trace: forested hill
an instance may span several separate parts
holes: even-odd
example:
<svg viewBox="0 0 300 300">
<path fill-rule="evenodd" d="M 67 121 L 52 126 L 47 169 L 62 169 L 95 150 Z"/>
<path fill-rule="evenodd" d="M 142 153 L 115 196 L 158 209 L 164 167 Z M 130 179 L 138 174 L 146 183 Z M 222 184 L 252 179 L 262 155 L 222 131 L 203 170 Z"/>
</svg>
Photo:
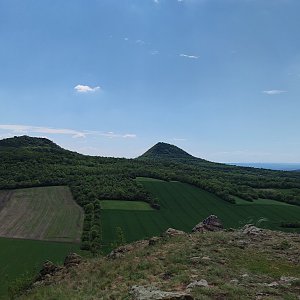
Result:
<svg viewBox="0 0 300 300">
<path fill-rule="evenodd" d="M 138 158 L 139 159 L 188 159 L 186 160 L 193 159 L 198 159 L 178 147 L 177 146 L 161 142 L 159 142 L 151 148 Z"/>
<path fill-rule="evenodd" d="M 0 147 L 12 147 L 16 148 L 27 147 L 44 147 L 58 149 L 63 149 L 53 142 L 45 138 L 33 138 L 25 135 L 23 136 L 16 136 L 13 138 L 8 138 L 0 140 Z"/>
<path fill-rule="evenodd" d="M 259 198 L 273 199 L 296 204 L 300 204 L 300 173 L 267 170 L 233 166 L 209 162 L 202 159 L 198 159 L 175 146 L 163 143 L 158 143 L 137 159 L 125 159 L 87 156 L 63 149 L 48 139 L 23 136 L 0 140 L 0 189 L 8 189 L 24 187 L 54 185 L 69 185 L 78 203 L 83 206 L 98 199 L 109 199 L 142 200 L 152 203 L 156 201 L 141 185 L 136 182 L 135 178 L 140 176 L 149 177 L 165 180 L 175 180 L 194 185 L 217 195 L 226 201 L 235 202 L 235 196 L 250 201 Z"/>
</svg>

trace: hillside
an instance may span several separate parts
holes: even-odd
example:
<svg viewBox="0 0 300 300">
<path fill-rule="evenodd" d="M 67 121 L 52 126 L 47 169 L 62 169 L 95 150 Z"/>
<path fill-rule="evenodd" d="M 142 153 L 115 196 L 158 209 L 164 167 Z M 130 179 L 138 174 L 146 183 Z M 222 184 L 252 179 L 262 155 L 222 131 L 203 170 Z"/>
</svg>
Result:
<svg viewBox="0 0 300 300">
<path fill-rule="evenodd" d="M 143 155 L 139 156 L 139 159 L 195 159 L 197 158 L 193 156 L 181 149 L 174 145 L 169 144 L 161 142 L 160 142 L 156 144 L 143 154 Z"/>
<path fill-rule="evenodd" d="M 141 241 L 120 248 L 112 253 L 108 258 L 102 257 L 85 260 L 76 266 L 56 270 L 52 266 L 52 271 L 48 268 L 48 275 L 44 275 L 21 299 L 135 299 L 231 299 L 298 299 L 300 287 L 299 235 L 286 234 L 264 230 L 260 231 L 253 227 L 248 227 L 243 230 L 186 234 L 182 232 L 170 231 L 168 235 Z"/>
</svg>

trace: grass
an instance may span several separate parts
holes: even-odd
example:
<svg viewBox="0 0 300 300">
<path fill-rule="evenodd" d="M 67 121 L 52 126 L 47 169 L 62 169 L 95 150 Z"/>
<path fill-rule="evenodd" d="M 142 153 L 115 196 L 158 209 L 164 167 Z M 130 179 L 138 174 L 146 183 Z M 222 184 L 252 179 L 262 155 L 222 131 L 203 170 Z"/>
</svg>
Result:
<svg viewBox="0 0 300 300">
<path fill-rule="evenodd" d="M 133 285 L 152 285 L 165 291 L 184 291 L 189 283 L 203 279 L 207 280 L 209 287 L 205 288 L 195 288 L 190 292 L 195 299 L 257 299 L 259 295 L 265 295 L 264 299 L 298 299 L 299 292 L 298 283 L 288 286 L 267 287 L 266 285 L 275 281 L 279 281 L 281 276 L 292 276 L 300 278 L 300 267 L 297 263 L 299 256 L 299 243 L 296 236 L 286 235 L 281 232 L 266 232 L 264 236 L 253 238 L 242 235 L 238 232 L 222 232 L 212 233 L 198 234 L 161 238 L 154 246 L 149 246 L 147 241 L 135 244 L 123 258 L 113 260 L 102 257 L 93 258 L 87 261 L 67 274 L 63 273 L 52 281 L 53 284 L 38 288 L 26 295 L 21 299 L 75 299 L 132 299 L 129 293 L 130 289 Z M 291 247 L 287 250 L 274 250 L 273 246 L 282 242 L 287 239 Z M 242 250 L 239 246 L 241 241 L 247 245 Z M 210 260 L 202 260 L 205 255 Z"/>
<path fill-rule="evenodd" d="M 3 192 L 0 195 L 2 199 L 2 208 L 0 208 L 0 237 L 31 239 L 52 241 L 75 242 L 80 242 L 83 218 L 83 210 L 76 204 L 68 187 L 58 186 L 52 187 L 43 187 L 22 189 L 11 191 L 8 199 L 7 193 Z"/>
<path fill-rule="evenodd" d="M 17 239 L 1 238 L 0 239 L 0 299 L 8 299 L 8 287 L 15 279 L 24 274 L 29 275 L 33 273 L 37 274 L 45 260 L 50 260 L 55 263 L 62 263 L 66 255 L 72 252 L 79 252 L 79 244 L 54 242 L 38 241 Z"/>
<path fill-rule="evenodd" d="M 250 203 L 246 206 L 245 203 L 233 205 L 222 200 L 216 196 L 193 186 L 178 182 L 167 182 L 145 178 L 136 179 L 146 187 L 154 196 L 158 198 L 161 206 L 161 210 L 145 211 L 102 210 L 102 222 L 103 252 L 109 251 L 111 245 L 117 238 L 116 227 L 122 228 L 126 241 L 129 242 L 161 234 L 165 230 L 170 227 L 190 232 L 194 226 L 209 215 L 214 214 L 221 218 L 226 228 L 237 228 L 249 223 L 253 223 L 268 228 L 278 230 L 284 230 L 280 227 L 281 221 L 300 221 L 300 207 L 289 205 L 280 205 L 281 203 L 266 202 L 269 204 Z M 289 231 L 299 232 L 299 229 L 286 230 Z M 268 200 L 258 200 L 263 202 Z"/>
<path fill-rule="evenodd" d="M 104 210 L 121 210 L 140 211 L 149 211 L 153 210 L 149 204 L 141 201 L 133 201 L 113 200 L 102 200 L 101 203 L 101 208 Z"/>
</svg>

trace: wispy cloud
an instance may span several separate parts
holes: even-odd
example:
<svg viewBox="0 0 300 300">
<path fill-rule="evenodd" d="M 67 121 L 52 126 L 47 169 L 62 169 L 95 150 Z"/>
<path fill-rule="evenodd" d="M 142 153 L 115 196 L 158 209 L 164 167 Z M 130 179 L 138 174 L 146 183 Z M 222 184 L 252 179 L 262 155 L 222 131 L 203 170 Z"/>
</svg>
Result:
<svg viewBox="0 0 300 300">
<path fill-rule="evenodd" d="M 191 55 L 183 54 L 179 54 L 180 57 L 183 57 L 191 59 L 198 59 L 199 57 L 200 56 Z"/>
<path fill-rule="evenodd" d="M 276 95 L 286 93 L 288 92 L 284 90 L 266 90 L 261 92 L 268 95 Z"/>
<path fill-rule="evenodd" d="M 64 135 L 68 135 L 74 138 L 84 138 L 89 135 L 96 136 L 100 136 L 110 138 L 137 138 L 136 134 L 128 134 L 130 133 L 122 134 L 112 132 L 108 132 L 94 131 L 85 130 L 79 131 L 81 130 L 66 129 L 46 127 L 34 126 L 23 125 L 9 124 L 0 124 L 0 130 L 5 131 L 9 131 L 9 135 L 24 134 L 43 134 Z"/>
<path fill-rule="evenodd" d="M 75 92 L 82 93 L 86 93 L 97 92 L 95 91 L 100 90 L 100 86 L 92 87 L 91 87 L 87 85 L 82 85 L 80 84 L 76 86 L 73 88 L 77 91 Z"/>
</svg>

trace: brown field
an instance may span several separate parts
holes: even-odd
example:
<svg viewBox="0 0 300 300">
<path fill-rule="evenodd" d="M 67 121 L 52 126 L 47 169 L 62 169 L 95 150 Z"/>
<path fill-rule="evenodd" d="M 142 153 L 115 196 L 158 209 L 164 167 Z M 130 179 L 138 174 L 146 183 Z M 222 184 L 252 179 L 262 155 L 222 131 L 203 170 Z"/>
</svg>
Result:
<svg viewBox="0 0 300 300">
<path fill-rule="evenodd" d="M 83 209 L 76 204 L 68 187 L 54 186 L 56 187 L 43 187 L 22 189 L 10 191 L 0 191 L 0 237 L 18 238 L 39 240 L 73 242 L 80 242 L 83 220 Z"/>
</svg>

